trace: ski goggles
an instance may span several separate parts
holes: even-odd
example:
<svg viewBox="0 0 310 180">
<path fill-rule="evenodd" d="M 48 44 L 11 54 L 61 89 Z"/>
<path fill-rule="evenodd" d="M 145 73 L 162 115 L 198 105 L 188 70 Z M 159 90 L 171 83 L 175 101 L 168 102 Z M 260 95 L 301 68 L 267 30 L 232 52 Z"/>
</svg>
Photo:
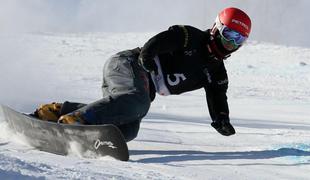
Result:
<svg viewBox="0 0 310 180">
<path fill-rule="evenodd" d="M 223 28 L 221 28 L 219 32 L 222 37 L 223 38 L 227 41 L 233 41 L 235 45 L 239 45 L 239 46 L 243 44 L 247 39 L 247 38 L 248 37 L 244 36 L 238 32 L 231 29 L 224 25 L 223 24 Z"/>
<path fill-rule="evenodd" d="M 222 38 L 227 41 L 233 41 L 235 45 L 241 46 L 247 39 L 247 37 L 236 31 L 231 29 L 219 22 L 219 23 L 216 24 L 217 27 Z"/>
<path fill-rule="evenodd" d="M 235 31 L 228 28 L 229 27 L 224 27 L 220 33 L 223 38 L 228 41 L 232 41 L 237 45 L 242 45 L 247 39 L 247 37 L 242 35 L 239 33 Z"/>
</svg>

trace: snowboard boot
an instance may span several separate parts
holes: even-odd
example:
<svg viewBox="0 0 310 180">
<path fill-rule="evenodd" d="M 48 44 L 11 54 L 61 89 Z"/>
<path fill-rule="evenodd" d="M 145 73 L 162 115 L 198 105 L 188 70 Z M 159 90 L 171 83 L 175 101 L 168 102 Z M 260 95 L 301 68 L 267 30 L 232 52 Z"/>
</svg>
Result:
<svg viewBox="0 0 310 180">
<path fill-rule="evenodd" d="M 48 121 L 52 121 L 57 122 L 60 116 L 61 106 L 62 108 L 62 103 L 56 103 L 54 102 L 50 104 L 39 105 L 41 106 L 37 109 L 36 109 L 34 113 L 30 114 L 32 116 L 42 120 Z"/>
<path fill-rule="evenodd" d="M 83 120 L 80 112 L 72 112 L 74 113 L 70 113 L 62 116 L 58 119 L 58 123 L 71 124 L 85 124 L 84 120 Z"/>
</svg>

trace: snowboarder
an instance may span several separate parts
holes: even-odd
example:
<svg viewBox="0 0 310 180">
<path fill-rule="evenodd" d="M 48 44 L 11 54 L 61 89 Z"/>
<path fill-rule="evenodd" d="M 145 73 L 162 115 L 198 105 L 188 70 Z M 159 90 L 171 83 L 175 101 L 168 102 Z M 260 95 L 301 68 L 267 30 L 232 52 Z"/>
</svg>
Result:
<svg viewBox="0 0 310 180">
<path fill-rule="evenodd" d="M 147 113 L 150 107 L 150 103 L 154 100 L 156 92 L 161 95 L 181 94 L 181 93 L 203 88 L 205 89 L 208 108 L 212 121 L 211 126 L 215 128 L 220 134 L 227 136 L 235 134 L 235 130 L 230 123 L 229 112 L 226 93 L 228 86 L 228 79 L 223 60 L 227 59 L 230 55 L 241 47 L 249 36 L 251 29 L 251 21 L 248 15 L 240 9 L 231 7 L 223 10 L 219 13 L 212 28 L 205 31 L 203 31 L 191 26 L 175 25 L 151 38 L 143 47 L 120 52 L 108 59 L 104 67 L 102 88 L 103 94 L 103 98 L 90 104 L 86 104 L 69 102 L 48 104 L 40 106 L 34 113 L 34 116 L 44 120 L 50 120 L 70 124 L 74 123 L 87 124 L 113 124 L 120 128 L 127 142 L 134 139 L 138 133 L 141 120 Z"/>
</svg>

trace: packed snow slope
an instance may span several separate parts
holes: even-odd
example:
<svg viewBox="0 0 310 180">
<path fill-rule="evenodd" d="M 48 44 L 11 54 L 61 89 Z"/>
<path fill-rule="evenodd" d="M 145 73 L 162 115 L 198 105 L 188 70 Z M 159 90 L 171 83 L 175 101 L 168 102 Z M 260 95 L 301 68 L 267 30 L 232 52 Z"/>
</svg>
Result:
<svg viewBox="0 0 310 180">
<path fill-rule="evenodd" d="M 122 162 L 106 157 L 94 159 L 84 159 L 74 152 L 68 156 L 61 156 L 39 151 L 29 146 L 24 138 L 12 134 L 0 114 L 0 179 L 157 179 L 161 180 L 174 179 L 196 179 L 200 180 L 211 179 L 310 179 L 310 172 L 310 64 L 310 49 L 283 46 L 254 42 L 249 42 L 226 61 L 230 84 L 228 94 L 232 122 L 238 134 L 230 137 L 221 136 L 210 125 L 210 120 L 203 89 L 177 96 L 157 97 L 148 114 L 142 122 L 140 133 L 136 139 L 128 143 L 130 151 L 130 162 Z M 8 105 L 20 111 L 31 112 L 41 103 L 60 102 L 67 100 L 88 103 L 99 99 L 101 95 L 102 66 L 108 57 L 119 51 L 143 45 L 154 33 L 141 34 L 135 33 L 107 33 L 73 34 L 35 33 L 31 34 L 0 34 L 0 84 L 0 103 Z"/>
</svg>

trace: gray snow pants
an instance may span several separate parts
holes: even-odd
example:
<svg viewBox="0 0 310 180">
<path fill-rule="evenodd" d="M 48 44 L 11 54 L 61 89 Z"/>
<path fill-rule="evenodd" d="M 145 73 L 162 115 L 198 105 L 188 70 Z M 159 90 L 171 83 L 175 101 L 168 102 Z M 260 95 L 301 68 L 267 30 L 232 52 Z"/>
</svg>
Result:
<svg viewBox="0 0 310 180">
<path fill-rule="evenodd" d="M 112 124 L 117 126 L 123 134 L 127 142 L 133 139 L 137 136 L 142 118 L 146 115 L 149 109 L 151 101 L 149 95 L 149 85 L 147 73 L 138 64 L 139 49 L 137 47 L 136 49 L 124 51 L 118 53 L 107 60 L 103 70 L 103 85 L 102 83 L 103 98 L 90 104 L 86 104 L 69 102 L 65 102 L 63 105 L 61 114 L 66 114 L 75 111 L 80 112 L 84 121 L 88 124 L 96 125 L 99 124 Z"/>
</svg>

